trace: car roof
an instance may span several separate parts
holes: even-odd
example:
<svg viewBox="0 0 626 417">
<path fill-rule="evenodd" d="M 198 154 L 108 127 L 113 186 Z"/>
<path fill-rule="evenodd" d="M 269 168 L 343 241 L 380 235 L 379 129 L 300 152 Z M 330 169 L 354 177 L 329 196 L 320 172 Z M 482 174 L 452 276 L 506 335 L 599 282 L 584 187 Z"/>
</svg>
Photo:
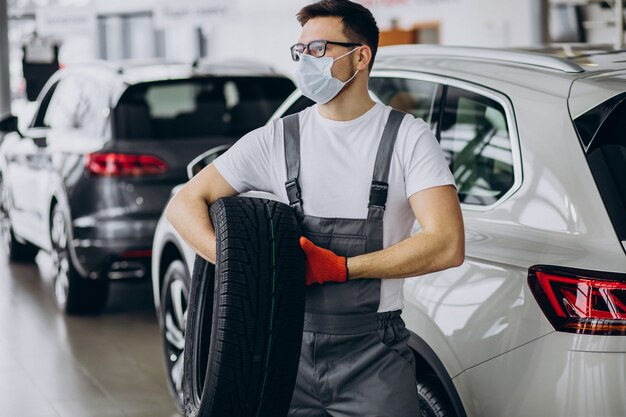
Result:
<svg viewBox="0 0 626 417">
<path fill-rule="evenodd" d="M 593 45 L 587 44 L 571 44 L 563 43 L 531 48 L 519 48 L 518 50 L 561 58 L 581 67 L 584 71 L 586 76 L 609 72 L 626 70 L 626 49 L 615 49 L 612 45 L 606 44 Z"/>
<path fill-rule="evenodd" d="M 599 79 L 610 88 L 623 91 L 623 88 L 615 87 L 624 81 L 619 79 L 626 71 L 626 50 L 614 50 L 610 45 L 551 45 L 534 48 L 488 48 L 457 46 L 425 45 L 405 45 L 381 47 L 375 61 L 374 70 L 390 71 L 397 70 L 416 71 L 473 82 L 503 91 L 513 88 L 520 87 L 537 90 L 538 86 L 545 92 L 567 98 L 573 81 L 584 79 Z"/>
<path fill-rule="evenodd" d="M 476 62 L 482 62 L 487 67 L 509 66 L 524 67 L 536 71 L 555 71 L 566 75 L 571 74 L 582 76 L 626 69 L 626 49 L 617 50 L 608 45 L 563 44 L 538 47 L 518 48 L 492 48 L 461 46 L 448 46 L 419 44 L 417 45 L 407 45 L 389 46 L 380 48 L 376 61 L 379 67 L 387 67 L 400 64 L 406 65 L 422 63 L 427 57 L 436 57 L 437 61 Z"/>
<path fill-rule="evenodd" d="M 190 63 L 178 62 L 155 59 L 157 60 L 99 61 L 92 61 L 68 65 L 68 69 L 77 70 L 95 69 L 108 72 L 115 77 L 121 79 L 125 84 L 132 85 L 140 83 L 168 80 L 183 79 L 194 77 L 223 76 L 255 76 L 266 77 L 270 76 L 285 77 L 270 66 L 262 63 L 248 60 L 222 60 L 218 61 L 201 59 Z"/>
</svg>

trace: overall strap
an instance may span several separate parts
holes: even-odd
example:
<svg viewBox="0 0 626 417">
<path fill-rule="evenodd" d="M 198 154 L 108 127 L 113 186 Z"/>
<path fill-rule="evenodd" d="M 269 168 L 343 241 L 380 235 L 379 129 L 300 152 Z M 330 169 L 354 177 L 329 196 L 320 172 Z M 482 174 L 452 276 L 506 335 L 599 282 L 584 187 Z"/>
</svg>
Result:
<svg viewBox="0 0 626 417">
<path fill-rule="evenodd" d="M 388 192 L 388 179 L 393 151 L 400 125 L 405 115 L 405 113 L 392 109 L 384 129 L 377 153 L 374 169 L 370 192 L 368 208 L 368 219 L 373 219 L 382 220 L 384 213 Z"/>
<path fill-rule="evenodd" d="M 301 197 L 301 189 L 298 181 L 300 165 L 300 134 L 299 115 L 296 113 L 283 118 L 284 134 L 284 145 L 287 179 L 285 185 L 288 198 L 289 204 L 300 218 L 304 216 Z"/>
</svg>

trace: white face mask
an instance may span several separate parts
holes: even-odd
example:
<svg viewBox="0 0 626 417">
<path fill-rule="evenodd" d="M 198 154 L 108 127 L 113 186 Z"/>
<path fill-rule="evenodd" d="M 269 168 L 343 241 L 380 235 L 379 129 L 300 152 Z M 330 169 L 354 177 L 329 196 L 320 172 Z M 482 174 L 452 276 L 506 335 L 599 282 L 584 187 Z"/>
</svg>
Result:
<svg viewBox="0 0 626 417">
<path fill-rule="evenodd" d="M 356 51 L 358 47 L 335 59 L 331 57 L 321 57 L 317 58 L 307 54 L 301 54 L 296 72 L 296 83 L 303 95 L 320 104 L 325 104 L 334 98 L 343 88 L 348 83 L 358 74 L 359 70 L 356 71 L 353 76 L 344 82 L 332 76 L 331 69 L 334 62 Z"/>
</svg>

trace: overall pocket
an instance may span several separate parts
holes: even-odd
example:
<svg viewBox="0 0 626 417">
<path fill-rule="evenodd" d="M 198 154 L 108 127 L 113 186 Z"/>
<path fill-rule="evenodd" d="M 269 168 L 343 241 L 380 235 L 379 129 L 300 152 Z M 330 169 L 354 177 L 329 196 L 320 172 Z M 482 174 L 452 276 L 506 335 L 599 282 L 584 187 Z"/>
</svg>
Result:
<svg viewBox="0 0 626 417">
<path fill-rule="evenodd" d="M 376 331 L 380 341 L 386 348 L 406 362 L 414 368 L 415 366 L 415 359 L 412 352 L 407 343 L 410 335 L 409 331 L 406 329 L 403 320 L 399 323 L 393 324 L 377 330 Z"/>
</svg>

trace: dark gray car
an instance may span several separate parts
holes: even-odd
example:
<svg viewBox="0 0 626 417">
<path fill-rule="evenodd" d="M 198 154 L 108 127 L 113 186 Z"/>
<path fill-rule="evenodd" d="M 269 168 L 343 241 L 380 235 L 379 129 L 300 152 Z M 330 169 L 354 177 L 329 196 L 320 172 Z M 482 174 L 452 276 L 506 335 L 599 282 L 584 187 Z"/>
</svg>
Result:
<svg viewBox="0 0 626 417">
<path fill-rule="evenodd" d="M 295 87 L 289 79 L 262 65 L 248 63 L 200 64 L 115 65 L 104 63 L 68 67 L 55 74 L 41 93 L 34 118 L 26 131 L 8 133 L 0 146 L 0 227 L 7 255 L 14 261 L 31 261 L 40 248 L 50 252 L 55 270 L 54 291 L 55 299 L 60 308 L 69 313 L 97 312 L 105 305 L 109 280 L 145 278 L 149 276 L 152 241 L 156 224 L 173 187 L 186 179 L 186 165 L 206 149 L 234 142 L 244 134 L 264 124 Z M 4 131 L 13 130 L 14 121 L 5 119 L 2 124 Z"/>
</svg>

